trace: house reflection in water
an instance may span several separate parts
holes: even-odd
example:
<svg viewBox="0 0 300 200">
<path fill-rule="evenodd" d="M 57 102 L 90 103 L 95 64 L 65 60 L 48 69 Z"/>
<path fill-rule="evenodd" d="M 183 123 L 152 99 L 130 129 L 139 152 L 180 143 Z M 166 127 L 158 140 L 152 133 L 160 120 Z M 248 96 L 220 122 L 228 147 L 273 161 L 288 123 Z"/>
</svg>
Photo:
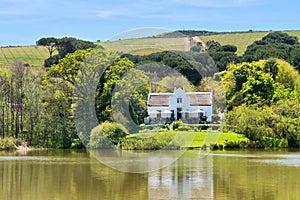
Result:
<svg viewBox="0 0 300 200">
<path fill-rule="evenodd" d="M 214 194 L 213 171 L 213 158 L 208 156 L 202 159 L 200 158 L 191 159 L 189 158 L 182 158 L 173 165 L 155 172 L 150 173 L 148 179 L 148 193 L 149 199 L 213 199 Z"/>
<path fill-rule="evenodd" d="M 211 122 L 212 118 L 213 108 L 213 97 L 212 92 L 185 92 L 185 90 L 180 88 L 176 89 L 175 87 L 174 93 L 149 93 L 148 98 L 148 113 L 149 117 L 145 119 L 145 124 L 159 124 L 170 123 L 175 120 L 182 120 L 184 123 L 195 124 L 199 123 L 201 121 L 206 121 Z"/>
</svg>

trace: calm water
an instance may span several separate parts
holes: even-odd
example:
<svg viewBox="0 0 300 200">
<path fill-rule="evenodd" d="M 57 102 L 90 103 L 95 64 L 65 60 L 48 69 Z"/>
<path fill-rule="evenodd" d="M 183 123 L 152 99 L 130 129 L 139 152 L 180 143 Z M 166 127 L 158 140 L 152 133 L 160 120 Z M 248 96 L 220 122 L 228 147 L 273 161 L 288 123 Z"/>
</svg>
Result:
<svg viewBox="0 0 300 200">
<path fill-rule="evenodd" d="M 15 153 L 8 153 L 0 152 L 0 200 L 64 200 L 115 199 L 265 199 L 300 199 L 300 152 L 294 152 L 238 151 L 214 152 L 201 159 L 197 151 L 188 151 L 176 162 L 163 169 L 149 173 L 138 174 L 121 172 L 102 165 L 89 153 L 82 151 L 38 151 L 30 152 L 26 155 L 19 155 Z M 159 162 L 159 158 L 148 162 Z"/>
</svg>

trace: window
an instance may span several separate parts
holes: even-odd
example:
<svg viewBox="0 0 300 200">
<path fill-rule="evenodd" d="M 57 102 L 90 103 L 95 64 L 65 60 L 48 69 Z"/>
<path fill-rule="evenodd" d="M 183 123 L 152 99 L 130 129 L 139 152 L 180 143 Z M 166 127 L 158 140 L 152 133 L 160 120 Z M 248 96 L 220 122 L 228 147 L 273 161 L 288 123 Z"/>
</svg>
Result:
<svg viewBox="0 0 300 200">
<path fill-rule="evenodd" d="M 177 103 L 182 103 L 182 98 L 177 98 Z"/>
</svg>

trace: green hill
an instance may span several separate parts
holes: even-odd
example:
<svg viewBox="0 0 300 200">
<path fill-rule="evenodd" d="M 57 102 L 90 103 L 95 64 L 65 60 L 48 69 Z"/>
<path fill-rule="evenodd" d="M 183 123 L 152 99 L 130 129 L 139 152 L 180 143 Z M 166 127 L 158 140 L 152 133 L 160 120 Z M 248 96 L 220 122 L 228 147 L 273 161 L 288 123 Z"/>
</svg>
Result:
<svg viewBox="0 0 300 200">
<path fill-rule="evenodd" d="M 168 33 L 164 35 L 160 35 L 157 37 L 136 39 L 124 40 L 109 41 L 98 43 L 106 49 L 110 50 L 114 50 L 125 53 L 129 53 L 139 55 L 144 55 L 149 54 L 155 52 L 166 50 L 187 50 L 189 46 L 189 42 L 187 38 L 190 36 L 195 36 L 195 34 L 201 34 L 197 36 L 204 42 L 211 40 L 218 41 L 221 45 L 225 45 L 229 44 L 237 46 L 238 51 L 237 52 L 238 55 L 242 55 L 248 46 L 254 42 L 254 41 L 259 40 L 263 37 L 267 35 L 271 31 L 235 32 L 224 32 L 220 33 L 216 32 L 192 31 L 185 31 L 184 34 L 188 36 L 183 39 L 183 33 L 180 33 L 180 35 L 176 34 L 179 31 L 174 31 L 174 34 Z M 284 31 L 291 35 L 296 36 L 300 39 L 300 31 Z M 174 35 L 174 38 L 170 37 Z"/>
<path fill-rule="evenodd" d="M 238 48 L 237 53 L 238 55 L 242 55 L 243 53 L 249 45 L 253 43 L 254 41 L 259 40 L 263 37 L 269 33 L 270 32 L 250 32 L 246 33 L 230 33 L 213 35 L 205 36 L 199 36 L 199 37 L 202 41 L 206 42 L 210 40 L 213 40 L 218 42 L 222 45 L 234 45 Z"/>
<path fill-rule="evenodd" d="M 49 57 L 49 55 L 48 51 L 45 47 L 39 46 L 19 46 L 15 47 L 1 47 L 0 50 L 0 66 L 12 66 L 16 61 L 20 61 L 24 64 L 28 64 L 33 67 L 42 67 L 44 63 L 44 60 Z"/>
<path fill-rule="evenodd" d="M 189 37 L 201 34 L 197 36 L 204 42 L 211 40 L 217 41 L 223 45 L 229 44 L 237 46 L 237 54 L 241 56 L 248 46 L 254 42 L 254 41 L 259 40 L 270 32 L 255 32 L 257 31 L 249 32 L 224 32 L 220 33 L 216 32 L 200 31 L 185 31 L 184 33 L 188 37 L 182 37 L 182 32 L 180 36 L 168 32 L 166 35 L 160 35 L 156 37 L 122 40 L 99 42 L 98 44 L 104 47 L 105 49 L 110 50 L 138 55 L 145 55 L 166 50 L 173 50 L 188 51 L 191 45 Z M 42 67 L 45 59 L 49 56 L 48 50 L 44 47 L 40 46 L 19 46 L 15 47 L 0 47 L 0 66 L 11 66 L 16 61 L 20 61 L 25 64 L 35 67 Z M 284 31 L 289 34 L 300 38 L 300 31 Z M 178 31 L 173 32 L 177 33 Z"/>
<path fill-rule="evenodd" d="M 187 38 L 156 38 L 152 37 L 154 38 L 144 38 L 136 39 L 120 40 L 112 41 L 100 42 L 99 44 L 105 48 L 105 49 L 119 51 L 117 52 L 129 53 L 139 55 L 145 55 L 156 52 L 167 50 L 178 50 L 183 51 L 187 49 L 189 44 L 187 43 L 189 43 Z"/>
<path fill-rule="evenodd" d="M 247 47 L 247 46 L 251 45 L 254 41 L 260 40 L 263 37 L 267 35 L 270 31 L 268 32 L 247 32 L 239 33 L 241 32 L 235 33 L 227 33 L 219 34 L 204 36 L 199 36 L 199 37 L 202 41 L 206 42 L 210 40 L 214 40 L 218 42 L 222 45 L 226 45 L 231 44 L 229 45 L 234 45 L 238 48 L 237 53 L 238 55 L 242 55 L 245 51 Z M 285 32 L 289 34 L 289 35 L 296 36 L 300 39 L 300 31 L 283 31 Z"/>
</svg>

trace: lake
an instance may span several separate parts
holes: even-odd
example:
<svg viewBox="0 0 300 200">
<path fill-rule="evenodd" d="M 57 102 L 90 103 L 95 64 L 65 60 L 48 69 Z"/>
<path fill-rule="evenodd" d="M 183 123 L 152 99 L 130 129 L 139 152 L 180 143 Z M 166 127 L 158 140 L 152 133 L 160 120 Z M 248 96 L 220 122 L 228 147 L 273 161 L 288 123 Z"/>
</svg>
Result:
<svg viewBox="0 0 300 200">
<path fill-rule="evenodd" d="M 13 152 L 0 152 L 0 200 L 64 200 L 123 199 L 249 199 L 300 199 L 300 151 L 214 151 L 205 156 L 199 156 L 199 151 L 193 150 L 186 151 L 179 159 L 170 165 L 158 170 L 147 173 L 130 173 L 118 171 L 100 163 L 90 152 L 70 150 L 44 150 L 40 151 L 31 151 L 24 155 Z M 164 158 L 149 159 L 148 164 L 152 162 L 158 163 L 163 162 Z"/>
</svg>

